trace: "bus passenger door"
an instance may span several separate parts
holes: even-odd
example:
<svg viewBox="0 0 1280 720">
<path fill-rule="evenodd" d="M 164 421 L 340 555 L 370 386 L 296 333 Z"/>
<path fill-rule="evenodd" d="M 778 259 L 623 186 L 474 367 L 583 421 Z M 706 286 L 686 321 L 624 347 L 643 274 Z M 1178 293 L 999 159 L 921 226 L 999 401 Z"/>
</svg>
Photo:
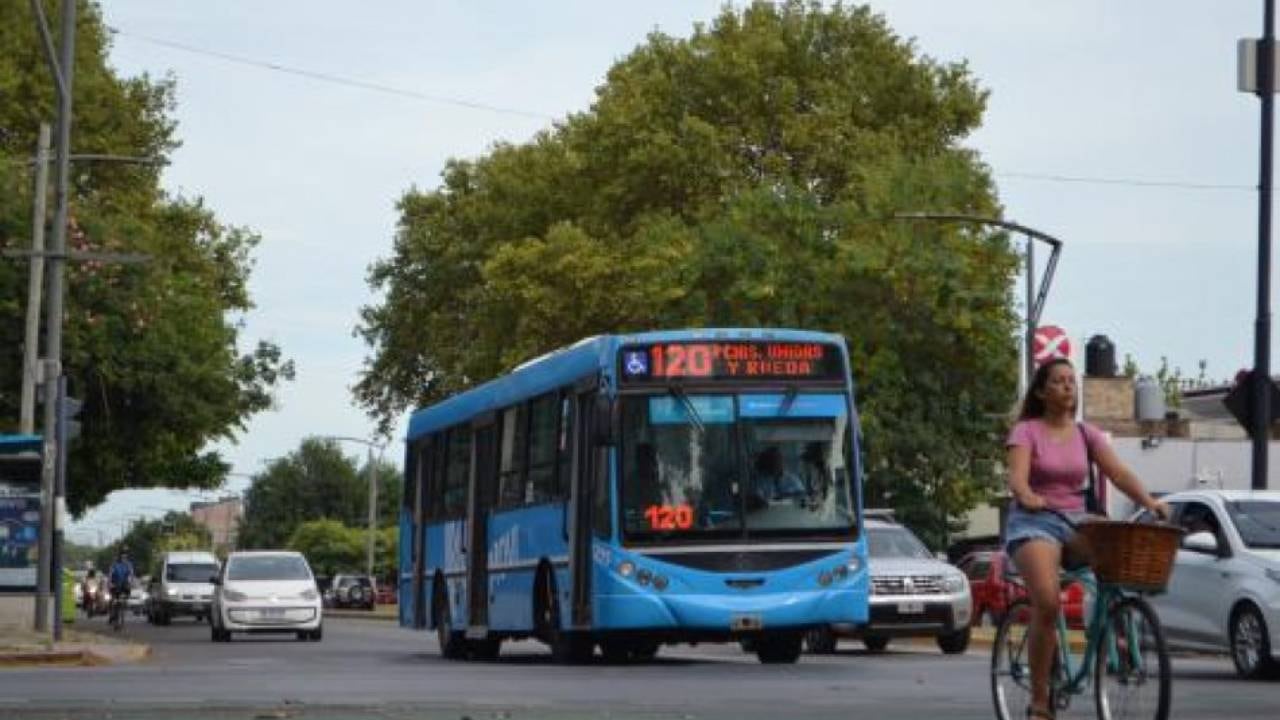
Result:
<svg viewBox="0 0 1280 720">
<path fill-rule="evenodd" d="M 409 525 L 411 536 L 412 577 L 411 581 L 412 613 L 412 627 L 423 630 L 427 625 L 426 601 L 425 594 L 426 538 L 425 523 L 427 490 L 426 486 L 431 475 L 434 446 L 431 438 L 427 438 L 418 453 L 414 469 L 416 475 L 415 490 L 411 511 L 412 515 Z"/>
<path fill-rule="evenodd" d="M 477 420 L 473 427 L 474 436 L 468 499 L 467 585 L 468 609 L 468 625 L 466 634 L 469 639 L 483 639 L 488 631 L 489 584 L 488 559 L 489 552 L 488 517 L 496 481 L 496 449 L 497 431 L 496 416 L 492 415 Z"/>
<path fill-rule="evenodd" d="M 593 441 L 594 408 L 598 392 L 593 381 L 590 390 L 578 392 L 574 415 L 574 455 L 569 507 L 570 517 L 571 624 L 573 628 L 588 629 L 592 623 L 591 580 L 593 568 L 592 561 L 592 501 L 593 481 L 599 449 Z"/>
</svg>

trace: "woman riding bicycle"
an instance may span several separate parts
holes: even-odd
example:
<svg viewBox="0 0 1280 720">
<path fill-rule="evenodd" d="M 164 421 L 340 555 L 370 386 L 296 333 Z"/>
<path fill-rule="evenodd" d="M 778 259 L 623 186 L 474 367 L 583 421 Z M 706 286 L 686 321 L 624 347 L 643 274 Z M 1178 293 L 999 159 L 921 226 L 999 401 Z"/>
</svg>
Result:
<svg viewBox="0 0 1280 720">
<path fill-rule="evenodd" d="M 1139 505 L 1167 519 L 1169 506 L 1151 496 L 1131 470 L 1122 463 L 1100 430 L 1090 424 L 1074 422 L 1078 400 L 1074 368 L 1068 360 L 1058 358 L 1039 367 L 1024 397 L 1020 417 L 1007 439 L 1008 486 L 1013 498 L 1005 529 L 1005 549 L 1025 581 L 1032 607 L 1028 655 L 1031 677 L 1031 700 L 1026 712 L 1029 719 L 1053 720 L 1054 712 L 1049 701 L 1049 676 L 1056 647 L 1055 622 L 1059 612 L 1059 579 L 1064 547 L 1071 547 L 1075 533 L 1067 519 L 1044 509 L 1058 511 L 1075 523 L 1087 516 L 1084 489 L 1088 477 L 1090 457 L 1118 489 Z"/>
</svg>

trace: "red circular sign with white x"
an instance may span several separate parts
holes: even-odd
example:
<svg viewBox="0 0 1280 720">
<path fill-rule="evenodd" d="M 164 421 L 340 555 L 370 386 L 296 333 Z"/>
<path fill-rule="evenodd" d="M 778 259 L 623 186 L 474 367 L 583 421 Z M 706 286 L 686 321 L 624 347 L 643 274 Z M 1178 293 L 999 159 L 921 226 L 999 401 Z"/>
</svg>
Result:
<svg viewBox="0 0 1280 720">
<path fill-rule="evenodd" d="M 1045 363 L 1055 359 L 1070 357 L 1071 349 L 1069 338 L 1064 330 L 1057 326 L 1047 325 L 1038 328 L 1035 333 L 1033 343 L 1033 356 L 1037 365 Z"/>
</svg>

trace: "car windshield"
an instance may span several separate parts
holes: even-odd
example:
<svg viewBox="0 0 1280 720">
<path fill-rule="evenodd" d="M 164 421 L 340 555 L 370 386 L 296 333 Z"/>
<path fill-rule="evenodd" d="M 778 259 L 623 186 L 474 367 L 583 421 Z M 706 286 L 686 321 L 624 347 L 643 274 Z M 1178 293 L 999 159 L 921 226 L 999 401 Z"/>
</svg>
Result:
<svg viewBox="0 0 1280 720">
<path fill-rule="evenodd" d="M 240 581 L 311 580 L 311 575 L 304 559 L 298 556 L 283 555 L 273 556 L 249 556 L 232 558 L 229 562 L 227 580 Z"/>
<path fill-rule="evenodd" d="M 219 568 L 216 564 L 208 563 L 175 563 L 167 565 L 166 572 L 166 580 L 173 582 L 208 583 L 210 578 L 218 573 Z"/>
<path fill-rule="evenodd" d="M 902 527 L 874 527 L 867 530 L 868 546 L 868 553 L 870 558 L 932 558 L 931 554 L 919 539 L 907 529 Z"/>
<path fill-rule="evenodd" d="M 848 537 L 853 525 L 849 487 L 850 430 L 846 399 L 840 394 L 685 395 L 676 389 L 666 395 L 623 398 L 623 526 L 629 540 L 657 540 L 671 537 L 730 538 L 788 535 L 799 536 L 832 535 Z"/>
<path fill-rule="evenodd" d="M 1229 513 L 1245 545 L 1252 548 L 1269 549 L 1280 548 L 1280 501 L 1262 500 L 1245 500 L 1226 503 Z"/>
</svg>

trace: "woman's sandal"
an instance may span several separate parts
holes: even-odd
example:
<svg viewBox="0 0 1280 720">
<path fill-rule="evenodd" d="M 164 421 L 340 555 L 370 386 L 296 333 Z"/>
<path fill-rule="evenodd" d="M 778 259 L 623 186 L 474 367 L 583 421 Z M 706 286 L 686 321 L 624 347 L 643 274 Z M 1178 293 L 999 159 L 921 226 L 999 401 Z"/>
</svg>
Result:
<svg viewBox="0 0 1280 720">
<path fill-rule="evenodd" d="M 1029 705 L 1027 708 L 1026 713 L 1028 720 L 1057 720 L 1055 715 L 1049 708 L 1037 708 Z"/>
</svg>

